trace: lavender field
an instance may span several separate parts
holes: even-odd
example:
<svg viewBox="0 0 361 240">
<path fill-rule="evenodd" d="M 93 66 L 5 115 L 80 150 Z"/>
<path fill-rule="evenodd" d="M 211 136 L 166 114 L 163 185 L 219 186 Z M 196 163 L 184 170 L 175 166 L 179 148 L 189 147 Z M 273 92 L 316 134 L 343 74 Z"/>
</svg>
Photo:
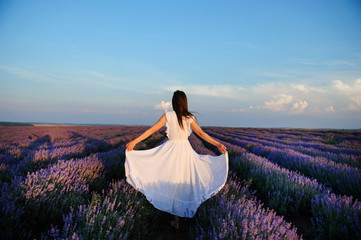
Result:
<svg viewBox="0 0 361 240">
<path fill-rule="evenodd" d="M 157 210 L 142 195 L 125 182 L 124 161 L 125 144 L 143 132 L 148 127 L 116 126 L 24 126 L 20 127 L 0 127 L 0 238 L 5 239 L 361 239 L 361 144 L 361 131 L 335 130 L 226 128 L 206 127 L 204 131 L 227 146 L 229 153 L 230 169 L 228 181 L 220 193 L 202 204 L 194 218 L 181 220 L 181 231 L 175 233 L 170 226 L 171 215 Z M 192 134 L 189 140 L 198 154 L 220 154 L 215 148 Z M 166 141 L 165 128 L 136 146 L 137 150 L 151 148 Z"/>
</svg>

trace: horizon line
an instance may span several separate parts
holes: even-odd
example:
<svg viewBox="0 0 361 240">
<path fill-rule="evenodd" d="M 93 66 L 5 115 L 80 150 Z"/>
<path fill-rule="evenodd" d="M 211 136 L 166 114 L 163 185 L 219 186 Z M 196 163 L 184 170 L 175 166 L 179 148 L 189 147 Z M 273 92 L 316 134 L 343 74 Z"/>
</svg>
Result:
<svg viewBox="0 0 361 240">
<path fill-rule="evenodd" d="M 120 124 L 92 123 L 65 123 L 43 122 L 28 122 L 8 121 L 0 121 L 0 126 L 2 127 L 19 126 L 32 126 L 36 127 L 47 126 L 133 126 L 150 127 L 153 125 L 138 125 Z M 209 127 L 230 128 L 253 128 L 258 129 L 256 128 L 263 129 L 309 129 L 330 130 L 348 130 L 361 131 L 361 128 L 319 128 L 313 127 L 315 128 L 309 127 L 262 127 L 240 126 L 207 126 L 205 125 L 201 127 Z"/>
</svg>

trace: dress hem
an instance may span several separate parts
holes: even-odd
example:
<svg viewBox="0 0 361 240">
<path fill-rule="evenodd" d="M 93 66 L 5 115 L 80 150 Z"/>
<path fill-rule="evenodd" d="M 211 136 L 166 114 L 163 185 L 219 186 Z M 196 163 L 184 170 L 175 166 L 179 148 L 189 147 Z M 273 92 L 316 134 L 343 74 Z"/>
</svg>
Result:
<svg viewBox="0 0 361 240">
<path fill-rule="evenodd" d="M 161 211 L 166 212 L 171 214 L 176 215 L 180 217 L 185 217 L 190 218 L 194 217 L 200 205 L 204 202 L 217 194 L 223 188 L 226 183 L 226 181 L 220 186 L 218 187 L 210 193 L 204 196 L 203 196 L 202 200 L 197 202 L 193 201 L 185 201 L 177 199 L 172 199 L 182 202 L 188 202 L 190 203 L 195 202 L 196 204 L 195 211 L 191 210 L 190 212 L 194 212 L 194 214 L 192 215 L 187 216 L 183 215 L 180 215 L 171 211 L 168 211 L 161 208 L 155 205 L 153 199 L 147 196 L 140 188 L 136 188 L 132 176 L 129 174 L 126 175 L 126 180 L 133 188 L 142 193 L 149 202 L 157 209 Z M 227 177 L 228 175 L 228 170 L 227 172 Z"/>
</svg>

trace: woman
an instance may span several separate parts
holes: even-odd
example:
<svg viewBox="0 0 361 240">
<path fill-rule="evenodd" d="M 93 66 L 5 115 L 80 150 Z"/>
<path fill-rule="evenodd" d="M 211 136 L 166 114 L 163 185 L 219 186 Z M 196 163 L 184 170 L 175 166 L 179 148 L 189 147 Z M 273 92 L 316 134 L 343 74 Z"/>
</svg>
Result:
<svg viewBox="0 0 361 240">
<path fill-rule="evenodd" d="M 170 222 L 175 229 L 179 230 L 179 217 L 193 217 L 201 203 L 208 199 L 219 191 L 224 185 L 226 181 L 228 172 L 228 155 L 225 146 L 215 140 L 203 131 L 195 119 L 193 114 L 188 111 L 187 97 L 183 91 L 175 91 L 172 100 L 173 111 L 163 114 L 159 121 L 137 138 L 127 144 L 125 167 L 127 182 L 144 194 L 150 203 L 158 209 L 175 215 L 175 221 Z M 192 130 L 199 136 L 205 140 L 218 148 L 222 155 L 218 156 L 204 155 L 198 155 L 193 149 L 188 141 L 188 137 Z M 136 144 L 140 142 L 160 129 L 165 123 L 167 128 L 166 132 L 168 140 L 159 146 L 148 150 L 133 150 Z"/>
</svg>

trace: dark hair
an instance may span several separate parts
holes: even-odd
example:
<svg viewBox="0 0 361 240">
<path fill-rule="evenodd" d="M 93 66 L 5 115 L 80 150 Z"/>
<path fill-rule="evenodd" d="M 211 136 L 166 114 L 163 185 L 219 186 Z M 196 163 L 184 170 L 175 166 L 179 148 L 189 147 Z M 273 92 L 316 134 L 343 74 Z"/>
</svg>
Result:
<svg viewBox="0 0 361 240">
<path fill-rule="evenodd" d="M 190 113 L 188 110 L 188 106 L 186 94 L 182 91 L 177 90 L 177 91 L 174 92 L 172 99 L 172 103 L 173 109 L 176 113 L 179 125 L 180 125 L 181 129 L 184 129 L 182 118 L 184 117 L 188 118 L 194 116 L 194 114 Z"/>
</svg>

